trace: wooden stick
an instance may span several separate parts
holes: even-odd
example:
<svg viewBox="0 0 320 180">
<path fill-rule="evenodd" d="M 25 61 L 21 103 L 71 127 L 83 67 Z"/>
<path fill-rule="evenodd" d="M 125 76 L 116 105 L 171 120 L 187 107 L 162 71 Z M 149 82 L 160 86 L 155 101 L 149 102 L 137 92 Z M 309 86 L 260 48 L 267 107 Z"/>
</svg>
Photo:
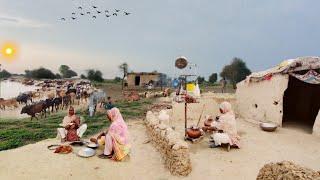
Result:
<svg viewBox="0 0 320 180">
<path fill-rule="evenodd" d="M 205 104 L 204 103 L 202 111 L 199 118 L 197 125 L 198 128 L 199 126 L 199 124 L 203 114 L 205 108 Z"/>
</svg>

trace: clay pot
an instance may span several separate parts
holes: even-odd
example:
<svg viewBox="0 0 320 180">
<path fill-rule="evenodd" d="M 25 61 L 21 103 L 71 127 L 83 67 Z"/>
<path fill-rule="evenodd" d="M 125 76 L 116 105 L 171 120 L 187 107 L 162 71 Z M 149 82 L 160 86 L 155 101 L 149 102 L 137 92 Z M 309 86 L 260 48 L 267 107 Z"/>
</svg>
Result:
<svg viewBox="0 0 320 180">
<path fill-rule="evenodd" d="M 187 132 L 188 137 L 192 138 L 196 139 L 194 138 L 199 138 L 201 136 L 201 132 L 200 129 L 193 129 L 189 128 L 188 127 Z"/>
</svg>

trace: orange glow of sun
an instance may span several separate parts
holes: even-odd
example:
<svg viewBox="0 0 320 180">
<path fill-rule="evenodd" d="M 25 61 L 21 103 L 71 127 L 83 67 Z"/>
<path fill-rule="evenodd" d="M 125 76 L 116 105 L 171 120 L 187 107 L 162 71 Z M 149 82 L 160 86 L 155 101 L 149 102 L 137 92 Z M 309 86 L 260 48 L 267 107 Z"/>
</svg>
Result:
<svg viewBox="0 0 320 180">
<path fill-rule="evenodd" d="M 16 58 L 18 49 L 16 45 L 13 43 L 5 43 L 2 45 L 0 45 L 1 50 L 0 53 L 0 58 L 3 59 L 10 60 L 14 60 Z"/>
</svg>

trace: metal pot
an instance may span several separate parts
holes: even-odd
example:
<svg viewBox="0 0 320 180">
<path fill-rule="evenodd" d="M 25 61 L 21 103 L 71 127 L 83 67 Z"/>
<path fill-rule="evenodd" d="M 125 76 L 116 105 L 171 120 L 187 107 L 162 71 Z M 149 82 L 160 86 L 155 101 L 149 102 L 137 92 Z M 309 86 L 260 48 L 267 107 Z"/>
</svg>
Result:
<svg viewBox="0 0 320 180">
<path fill-rule="evenodd" d="M 263 130 L 268 132 L 272 132 L 276 130 L 277 129 L 277 125 L 273 123 L 260 123 L 260 128 Z"/>
</svg>

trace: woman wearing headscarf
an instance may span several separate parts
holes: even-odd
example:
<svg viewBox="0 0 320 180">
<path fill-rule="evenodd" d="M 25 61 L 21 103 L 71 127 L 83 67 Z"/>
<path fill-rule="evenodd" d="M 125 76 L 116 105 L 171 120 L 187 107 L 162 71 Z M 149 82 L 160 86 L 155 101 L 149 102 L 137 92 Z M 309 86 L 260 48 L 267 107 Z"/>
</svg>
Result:
<svg viewBox="0 0 320 180">
<path fill-rule="evenodd" d="M 220 146 L 222 145 L 220 144 L 228 144 L 228 148 L 229 150 L 230 146 L 240 148 L 240 138 L 237 133 L 236 123 L 235 116 L 234 112 L 232 111 L 232 107 L 230 103 L 228 102 L 222 102 L 219 107 L 221 114 L 217 119 L 216 121 L 212 122 L 211 127 L 208 127 L 204 129 L 207 130 L 212 130 L 217 131 L 211 137 L 213 140 L 213 144 L 209 147 L 214 148 Z"/>
<path fill-rule="evenodd" d="M 104 140 L 105 144 L 104 153 L 99 156 L 101 158 L 110 158 L 116 161 L 120 161 L 129 154 L 130 150 L 129 137 L 128 127 L 124 121 L 122 116 L 118 108 L 111 108 L 113 109 L 107 111 L 107 117 L 111 122 L 111 124 L 108 130 L 105 134 L 98 137 L 98 143 L 100 139 Z"/>
</svg>

